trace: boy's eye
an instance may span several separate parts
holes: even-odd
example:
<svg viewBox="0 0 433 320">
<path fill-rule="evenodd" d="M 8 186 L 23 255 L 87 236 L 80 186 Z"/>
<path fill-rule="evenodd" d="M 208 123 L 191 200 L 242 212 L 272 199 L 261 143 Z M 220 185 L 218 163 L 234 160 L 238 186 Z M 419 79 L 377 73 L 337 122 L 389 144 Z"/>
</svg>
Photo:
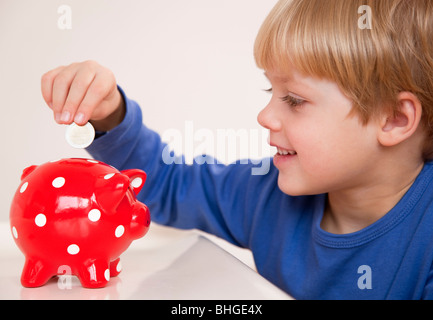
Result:
<svg viewBox="0 0 433 320">
<path fill-rule="evenodd" d="M 304 102 L 304 100 L 300 99 L 298 99 L 290 95 L 287 96 L 280 99 L 285 102 L 290 106 L 292 107 L 296 107 L 302 105 Z"/>
<path fill-rule="evenodd" d="M 297 107 L 302 105 L 305 101 L 305 100 L 294 97 L 290 94 L 286 96 L 281 98 L 280 99 L 284 102 L 286 102 L 289 106 L 293 107 Z M 271 88 L 264 91 L 271 93 L 273 92 L 273 89 Z"/>
</svg>

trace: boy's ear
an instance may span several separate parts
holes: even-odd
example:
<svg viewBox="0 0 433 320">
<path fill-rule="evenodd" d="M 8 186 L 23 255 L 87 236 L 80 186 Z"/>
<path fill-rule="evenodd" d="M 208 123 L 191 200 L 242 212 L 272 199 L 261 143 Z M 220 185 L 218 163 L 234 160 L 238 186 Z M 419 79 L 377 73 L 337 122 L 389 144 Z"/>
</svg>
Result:
<svg viewBox="0 0 433 320">
<path fill-rule="evenodd" d="M 418 98 L 413 94 L 409 92 L 403 92 L 398 95 L 398 109 L 395 113 L 389 114 L 384 114 L 380 119 L 380 128 L 378 136 L 378 139 L 381 145 L 386 146 L 393 146 L 398 144 L 412 136 L 419 126 L 421 120 L 422 110 L 422 105 Z"/>
</svg>

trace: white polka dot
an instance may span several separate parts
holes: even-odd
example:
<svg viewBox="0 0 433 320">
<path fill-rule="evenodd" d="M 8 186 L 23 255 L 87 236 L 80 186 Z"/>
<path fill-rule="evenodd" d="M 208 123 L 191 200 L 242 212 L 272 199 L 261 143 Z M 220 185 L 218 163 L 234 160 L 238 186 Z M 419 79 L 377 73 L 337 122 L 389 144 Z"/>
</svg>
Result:
<svg viewBox="0 0 433 320">
<path fill-rule="evenodd" d="M 133 188 L 137 188 L 141 186 L 143 181 L 142 178 L 138 177 L 134 179 L 131 183 L 131 184 Z"/>
<path fill-rule="evenodd" d="M 26 182 L 21 186 L 20 191 L 20 193 L 26 192 L 24 191 L 26 190 L 28 186 L 28 182 Z"/>
<path fill-rule="evenodd" d="M 53 187 L 55 188 L 59 188 L 63 187 L 66 181 L 65 182 L 65 178 L 61 177 L 57 177 L 59 178 L 54 179 L 52 183 Z"/>
<path fill-rule="evenodd" d="M 108 281 L 110 280 L 110 273 L 109 269 L 106 269 L 104 273 L 104 276 L 107 282 Z"/>
<path fill-rule="evenodd" d="M 123 225 L 119 225 L 116 229 L 115 231 L 115 235 L 118 239 L 119 238 L 124 234 L 125 229 Z"/>
<path fill-rule="evenodd" d="M 80 250 L 79 246 L 75 244 L 72 244 L 68 246 L 67 251 L 70 255 L 74 255 L 78 254 Z"/>
<path fill-rule="evenodd" d="M 35 223 L 38 227 L 42 227 L 46 225 L 47 220 L 46 216 L 43 214 L 38 214 L 35 218 Z"/>
<path fill-rule="evenodd" d="M 15 227 L 14 225 L 12 228 L 12 233 L 15 239 L 18 239 L 18 233 L 16 228 Z"/>
<path fill-rule="evenodd" d="M 121 262 L 119 261 L 116 267 L 116 271 L 119 272 L 121 272 L 122 268 Z"/>
<path fill-rule="evenodd" d="M 109 180 L 111 178 L 115 175 L 115 173 L 111 173 L 104 176 L 105 181 L 106 180 Z"/>
<path fill-rule="evenodd" d="M 92 209 L 88 214 L 88 216 L 89 220 L 93 222 L 97 222 L 100 218 L 101 217 L 101 213 L 100 210 L 96 209 Z"/>
</svg>

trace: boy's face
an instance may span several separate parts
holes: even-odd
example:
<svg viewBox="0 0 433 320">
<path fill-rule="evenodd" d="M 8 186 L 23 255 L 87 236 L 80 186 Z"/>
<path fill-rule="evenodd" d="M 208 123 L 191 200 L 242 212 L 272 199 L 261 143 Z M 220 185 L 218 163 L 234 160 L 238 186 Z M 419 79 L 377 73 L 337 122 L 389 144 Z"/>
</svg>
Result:
<svg viewBox="0 0 433 320">
<path fill-rule="evenodd" d="M 350 100 L 344 96 L 336 84 L 329 81 L 306 77 L 301 75 L 295 71 L 289 76 L 268 70 L 265 74 L 271 82 L 273 95 L 271 101 L 259 114 L 258 121 L 264 127 L 270 130 L 270 144 L 280 149 L 274 158 L 274 164 L 279 170 L 279 188 L 288 195 L 303 195 L 318 194 L 353 188 L 370 183 L 375 180 L 372 174 L 377 163 L 380 145 L 377 139 L 378 125 L 375 121 L 370 121 L 367 125 L 363 125 L 356 114 L 351 114 L 352 104 Z"/>
</svg>

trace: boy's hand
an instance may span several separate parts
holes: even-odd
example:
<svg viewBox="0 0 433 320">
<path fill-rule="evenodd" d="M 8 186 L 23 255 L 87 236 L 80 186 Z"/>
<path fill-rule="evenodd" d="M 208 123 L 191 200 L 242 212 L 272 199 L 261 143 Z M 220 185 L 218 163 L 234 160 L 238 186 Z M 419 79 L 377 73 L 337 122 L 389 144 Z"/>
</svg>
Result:
<svg viewBox="0 0 433 320">
<path fill-rule="evenodd" d="M 79 125 L 83 125 L 89 121 L 91 121 L 97 131 L 109 131 L 119 124 L 123 120 L 125 112 L 124 102 L 117 88 L 117 84 L 113 73 L 108 69 L 93 61 L 86 61 L 79 63 L 74 63 L 68 66 L 61 66 L 44 74 L 41 79 L 41 84 L 42 96 L 49 107 L 53 110 L 55 121 L 60 124 L 70 124 L 74 122 Z"/>
</svg>

